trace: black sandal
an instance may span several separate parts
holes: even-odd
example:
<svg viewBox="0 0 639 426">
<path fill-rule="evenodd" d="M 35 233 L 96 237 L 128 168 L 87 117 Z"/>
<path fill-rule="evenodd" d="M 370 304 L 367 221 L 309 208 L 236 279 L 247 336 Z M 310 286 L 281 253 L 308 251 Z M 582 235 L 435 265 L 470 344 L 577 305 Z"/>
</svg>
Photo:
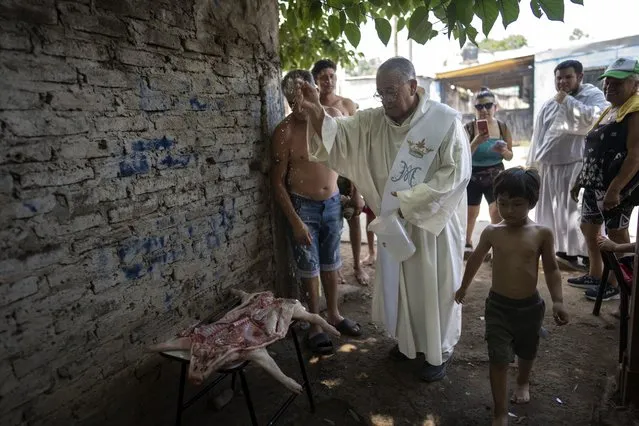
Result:
<svg viewBox="0 0 639 426">
<path fill-rule="evenodd" d="M 332 342 L 326 333 L 321 332 L 311 336 L 307 336 L 307 342 L 310 349 L 314 354 L 319 355 L 325 355 L 332 354 L 334 351 L 333 343 Z"/>
<path fill-rule="evenodd" d="M 356 322 L 346 318 L 344 318 L 341 322 L 334 326 L 341 334 L 353 337 L 358 337 L 362 335 L 362 328 L 360 324 Z"/>
</svg>

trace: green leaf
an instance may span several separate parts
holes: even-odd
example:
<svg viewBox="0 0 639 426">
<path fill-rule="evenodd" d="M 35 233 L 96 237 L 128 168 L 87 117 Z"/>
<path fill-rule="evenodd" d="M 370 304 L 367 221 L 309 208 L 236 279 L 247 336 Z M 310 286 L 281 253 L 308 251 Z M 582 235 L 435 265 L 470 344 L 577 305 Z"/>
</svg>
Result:
<svg viewBox="0 0 639 426">
<path fill-rule="evenodd" d="M 543 10 L 549 20 L 558 21 L 563 21 L 564 15 L 564 0 L 538 0 L 542 10 Z"/>
<path fill-rule="evenodd" d="M 455 38 L 459 39 L 459 31 L 455 32 L 456 27 L 458 26 L 457 17 L 457 11 L 456 4 L 450 3 L 446 9 L 446 18 L 445 22 L 447 22 L 449 40 L 451 35 L 455 35 Z"/>
<path fill-rule="evenodd" d="M 323 14 L 322 9 L 322 2 L 318 0 L 312 2 L 310 6 L 309 15 L 311 19 L 313 22 L 317 22 L 321 18 Z"/>
<path fill-rule="evenodd" d="M 367 21 L 367 12 L 368 14 L 367 6 L 365 2 L 361 2 L 360 4 L 359 2 L 360 16 L 360 23 L 366 23 Z"/>
<path fill-rule="evenodd" d="M 519 7 L 519 0 L 498 0 L 499 7 L 501 14 L 504 27 L 505 29 L 510 24 L 516 21 L 519 15 L 520 10 Z"/>
<path fill-rule="evenodd" d="M 461 22 L 466 26 L 469 26 L 473 20 L 474 14 L 473 8 L 474 0 L 457 0 L 455 3 L 455 12 L 457 20 Z"/>
<path fill-rule="evenodd" d="M 482 31 L 487 38 L 499 14 L 499 9 L 496 0 L 477 0 L 475 4 L 475 14 L 482 19 Z"/>
<path fill-rule="evenodd" d="M 342 10 L 341 12 L 340 10 L 339 17 L 340 33 L 343 32 L 344 32 L 347 20 L 347 18 L 345 12 Z"/>
<path fill-rule="evenodd" d="M 408 25 L 409 33 L 408 37 L 421 44 L 423 44 L 430 39 L 432 24 L 428 20 L 429 10 L 424 6 L 418 6 L 413 13 L 410 18 Z"/>
<path fill-rule="evenodd" d="M 288 24 L 289 23 L 290 23 L 290 27 L 294 27 L 293 28 L 297 26 L 297 15 L 295 11 L 292 7 L 289 7 L 286 14 Z"/>
<path fill-rule="evenodd" d="M 358 4 L 356 4 L 352 6 L 345 9 L 346 14 L 350 21 L 358 25 L 359 25 L 360 21 L 360 9 Z"/>
<path fill-rule="evenodd" d="M 392 27 L 389 21 L 383 18 L 375 18 L 375 28 L 377 32 L 379 38 L 386 47 L 390 39 L 392 31 Z"/>
<path fill-rule="evenodd" d="M 397 21 L 396 26 L 396 31 L 399 32 L 406 26 L 406 21 L 404 17 L 400 17 Z"/>
<path fill-rule="evenodd" d="M 538 18 L 541 18 L 542 14 L 541 8 L 539 2 L 539 0 L 531 0 L 530 5 L 533 15 Z"/>
<path fill-rule="evenodd" d="M 358 26 L 351 22 L 347 22 L 345 28 L 344 32 L 346 37 L 353 47 L 357 48 L 361 39 L 361 34 Z"/>
<path fill-rule="evenodd" d="M 410 9 L 411 4 L 410 0 L 396 0 L 400 9 L 402 13 L 407 13 L 409 12 L 411 8 Z"/>
<path fill-rule="evenodd" d="M 460 49 L 464 47 L 467 38 L 466 33 L 464 28 L 457 26 L 454 30 L 454 34 L 457 39 L 459 40 L 460 48 Z"/>
<path fill-rule="evenodd" d="M 409 36 L 410 38 L 411 33 L 415 32 L 418 28 L 428 22 L 429 10 L 424 6 L 418 6 L 413 12 L 408 22 Z"/>
<path fill-rule="evenodd" d="M 476 39 L 478 32 L 475 28 L 471 26 L 467 26 L 466 29 L 466 33 L 469 39 L 472 43 L 476 45 L 477 44 Z"/>
<path fill-rule="evenodd" d="M 446 23 L 447 16 L 446 14 L 447 10 L 443 4 L 440 4 L 436 6 L 431 5 L 430 7 L 429 7 L 437 18 L 445 23 Z"/>
<path fill-rule="evenodd" d="M 583 5 L 583 0 L 571 0 L 572 3 L 576 4 Z"/>
<path fill-rule="evenodd" d="M 334 38 L 338 38 L 342 32 L 340 26 L 340 20 L 338 16 L 339 15 L 332 15 L 328 17 L 328 24 L 330 35 Z"/>
</svg>

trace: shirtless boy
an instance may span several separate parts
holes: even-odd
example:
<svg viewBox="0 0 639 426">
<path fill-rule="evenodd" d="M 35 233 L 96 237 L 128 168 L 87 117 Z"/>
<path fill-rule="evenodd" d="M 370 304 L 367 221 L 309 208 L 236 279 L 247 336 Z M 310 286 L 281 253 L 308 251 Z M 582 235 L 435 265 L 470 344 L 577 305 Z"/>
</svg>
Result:
<svg viewBox="0 0 639 426">
<path fill-rule="evenodd" d="M 306 113 L 294 104 L 296 89 L 295 83 L 299 78 L 314 85 L 314 81 L 309 71 L 295 70 L 288 73 L 282 81 L 282 89 L 292 111 L 275 129 L 272 144 L 272 154 L 273 164 L 271 180 L 277 202 L 288 220 L 297 272 L 308 292 L 309 312 L 319 314 L 320 305 L 319 285 L 321 280 L 326 295 L 327 305 L 327 321 L 345 335 L 358 336 L 362 333 L 360 325 L 349 319 L 344 318 L 339 312 L 337 287 L 338 273 L 341 266 L 340 251 L 340 244 L 342 225 L 342 210 L 339 193 L 337 189 L 337 174 L 323 165 L 309 161 L 306 137 Z M 333 353 L 333 343 L 318 325 L 312 325 L 308 337 L 309 346 L 314 353 L 324 354 Z M 327 114 L 340 115 L 339 111 L 332 108 L 326 108 Z"/>
<path fill-rule="evenodd" d="M 568 315 L 563 305 L 561 277 L 555 256 L 554 237 L 549 228 L 536 224 L 528 218 L 528 213 L 536 205 L 539 195 L 540 179 L 536 169 L 512 168 L 499 173 L 494 182 L 494 193 L 500 214 L 503 219 L 500 223 L 487 226 L 481 235 L 479 244 L 468 260 L 460 289 L 455 293 L 455 300 L 459 303 L 464 303 L 466 292 L 489 250 L 493 250 L 492 286 L 485 307 L 486 340 L 488 345 L 490 378 L 494 407 L 492 425 L 508 425 L 507 373 L 509 364 L 516 354 L 518 358 L 517 387 L 511 398 L 512 403 L 526 403 L 530 400 L 529 389 L 529 378 L 538 347 L 540 329 L 542 325 L 545 311 L 545 303 L 537 291 L 538 265 L 541 257 L 547 284 L 553 303 L 553 317 L 558 326 L 568 323 Z"/>
<path fill-rule="evenodd" d="M 337 109 L 345 116 L 351 116 L 356 113 L 357 105 L 350 99 L 336 95 L 335 91 L 337 79 L 336 72 L 336 63 L 323 58 L 315 63 L 311 72 L 313 77 L 318 84 L 320 92 L 320 101 L 323 106 Z M 365 210 L 365 204 L 356 187 L 346 178 L 339 177 L 338 185 L 341 193 L 349 197 L 354 208 L 354 214 L 347 220 L 349 227 L 349 234 L 353 256 L 353 267 L 356 280 L 363 285 L 368 284 L 370 278 L 361 265 L 360 259 L 361 247 L 360 213 Z M 366 263 L 372 266 L 375 262 L 374 236 L 372 232 L 367 232 L 369 254 Z M 374 218 L 371 211 L 372 219 L 367 211 L 367 225 Z"/>
</svg>

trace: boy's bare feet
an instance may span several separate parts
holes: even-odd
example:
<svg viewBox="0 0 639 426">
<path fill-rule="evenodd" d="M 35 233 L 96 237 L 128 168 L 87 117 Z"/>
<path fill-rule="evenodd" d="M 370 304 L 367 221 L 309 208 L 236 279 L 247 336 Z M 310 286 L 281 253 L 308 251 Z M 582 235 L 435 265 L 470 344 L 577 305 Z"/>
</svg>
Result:
<svg viewBox="0 0 639 426">
<path fill-rule="evenodd" d="M 521 385 L 517 383 L 517 387 L 513 394 L 510 401 L 514 404 L 525 404 L 530 401 L 529 386 L 529 382 Z"/>
<path fill-rule="evenodd" d="M 492 426 L 508 426 L 508 415 L 502 415 L 504 416 L 497 417 L 493 417 Z"/>
<path fill-rule="evenodd" d="M 354 270 L 354 274 L 357 281 L 360 285 L 368 285 L 370 281 L 370 278 L 368 274 L 360 267 L 356 267 Z"/>
</svg>

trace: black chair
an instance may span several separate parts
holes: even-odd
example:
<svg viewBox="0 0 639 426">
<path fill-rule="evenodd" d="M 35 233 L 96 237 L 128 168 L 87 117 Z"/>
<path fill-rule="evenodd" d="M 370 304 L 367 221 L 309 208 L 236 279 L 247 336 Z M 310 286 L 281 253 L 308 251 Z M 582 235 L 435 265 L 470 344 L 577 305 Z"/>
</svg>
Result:
<svg viewBox="0 0 639 426">
<path fill-rule="evenodd" d="M 619 362 L 623 362 L 623 356 L 627 347 L 629 312 L 629 305 L 632 283 L 628 283 L 624 277 L 619 261 L 615 253 L 607 251 L 601 251 L 604 268 L 596 300 L 593 309 L 593 315 L 599 316 L 605 290 L 609 274 L 612 270 L 614 274 L 620 290 L 620 332 L 619 355 Z"/>
<path fill-rule="evenodd" d="M 218 371 L 218 377 L 185 402 L 184 398 L 188 368 L 190 361 L 190 351 L 166 351 L 159 354 L 173 361 L 178 361 L 181 365 L 181 370 L 179 382 L 177 406 L 175 422 L 175 426 L 181 426 L 183 412 L 191 406 L 198 400 L 226 378 L 228 375 L 232 375 L 232 388 L 235 389 L 236 378 L 239 375 L 242 390 L 251 421 L 252 426 L 258 426 L 257 419 L 244 370 L 249 365 L 250 361 L 244 361 L 224 369 Z M 301 374 L 303 379 L 302 385 L 306 392 L 311 412 L 315 413 L 315 407 L 311 387 L 309 382 L 299 341 L 294 326 L 297 321 L 293 321 L 290 326 L 288 335 L 290 335 L 294 343 Z M 297 396 L 293 392 L 272 416 L 266 425 L 276 425 L 277 420 L 281 417 Z M 221 318 L 225 314 L 223 313 L 201 322 L 204 323 L 211 323 Z"/>
</svg>

